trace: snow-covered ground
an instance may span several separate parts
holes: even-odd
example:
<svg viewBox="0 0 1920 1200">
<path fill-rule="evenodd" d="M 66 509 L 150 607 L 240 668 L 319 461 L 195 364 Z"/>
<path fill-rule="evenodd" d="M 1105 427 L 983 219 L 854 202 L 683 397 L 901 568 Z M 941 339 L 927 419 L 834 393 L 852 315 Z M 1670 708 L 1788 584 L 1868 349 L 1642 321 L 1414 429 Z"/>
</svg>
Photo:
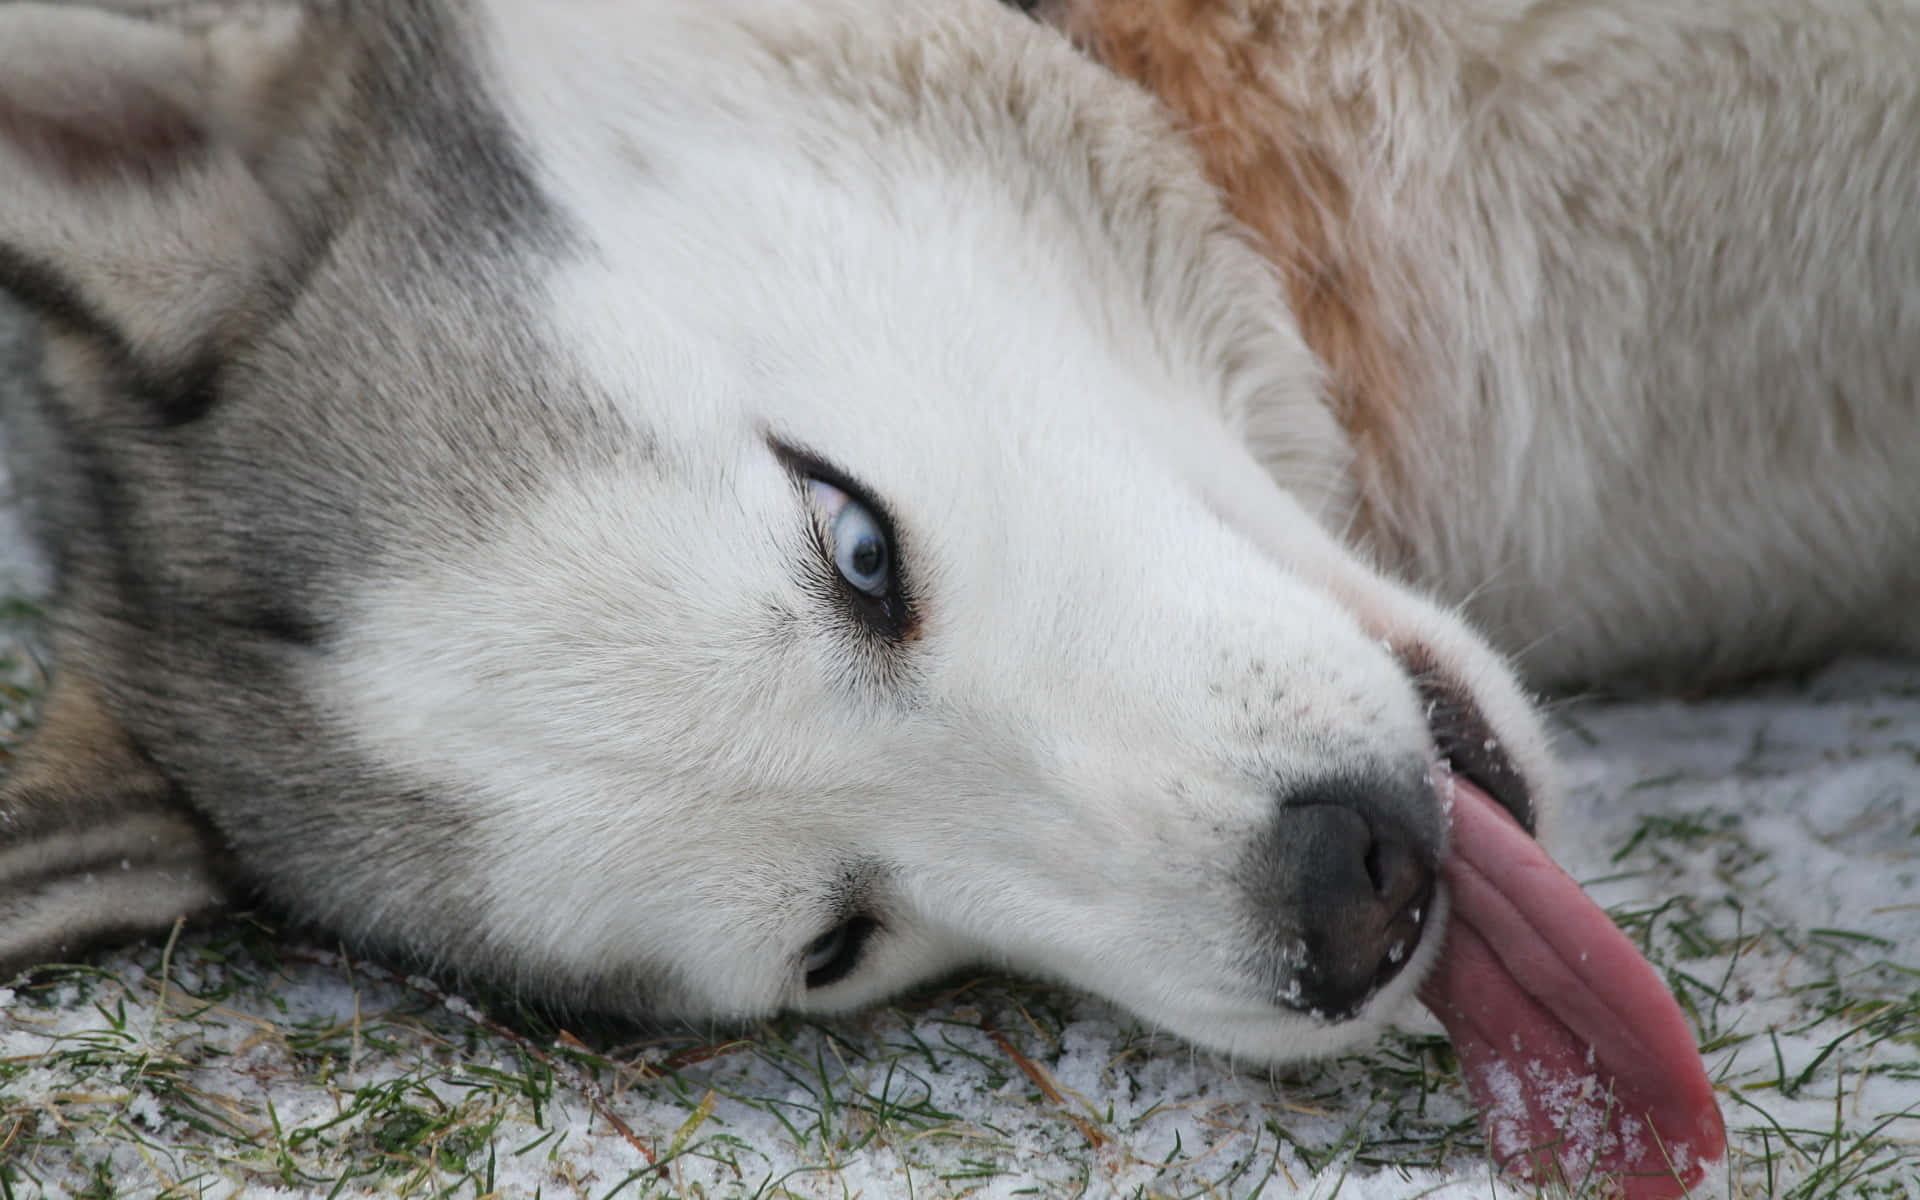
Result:
<svg viewBox="0 0 1920 1200">
<path fill-rule="evenodd" d="M 828 1024 L 786 1021 L 735 1031 L 674 1030 L 587 1045 L 534 1019 L 484 1013 L 435 985 L 339 958 L 324 944 L 234 920 L 162 946 L 140 945 L 0 988 L 0 1195 L 868 1196 L 1156 1195 L 1458 1197 L 1500 1194 L 1444 1041 L 1425 1017 L 1368 1055 L 1278 1073 L 1227 1063 L 1136 1027 L 1105 1005 L 1039 985 L 965 977 L 868 1015 Z M 1556 713 L 1573 792 L 1551 848 L 1662 968 L 1693 1015 L 1734 1141 L 1730 1165 L 1699 1188 L 1701 1196 L 1920 1196 L 1920 664 L 1842 663 L 1808 679 L 1701 702 L 1571 703 Z M 14 534 L 3 534 L 7 595 L 39 587 Z M 18 680 L 32 681 L 17 636 L 3 645 Z"/>
</svg>

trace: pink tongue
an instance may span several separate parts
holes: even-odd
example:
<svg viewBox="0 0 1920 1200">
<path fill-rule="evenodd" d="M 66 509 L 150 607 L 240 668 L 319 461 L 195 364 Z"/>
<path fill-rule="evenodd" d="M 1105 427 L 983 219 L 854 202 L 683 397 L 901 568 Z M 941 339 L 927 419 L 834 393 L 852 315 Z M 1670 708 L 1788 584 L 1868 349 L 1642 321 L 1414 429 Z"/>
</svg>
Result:
<svg viewBox="0 0 1920 1200">
<path fill-rule="evenodd" d="M 1684 1194 L 1725 1151 L 1724 1126 L 1689 1027 L 1662 980 L 1615 925 L 1508 815 L 1474 785 L 1454 780 L 1453 851 L 1443 870 L 1454 900 L 1444 955 L 1420 995 L 1449 1031 L 1472 1093 L 1482 1106 L 1495 1159 L 1524 1178 L 1580 1184 L 1591 1177 L 1614 1177 L 1625 1200 L 1663 1200 Z"/>
</svg>

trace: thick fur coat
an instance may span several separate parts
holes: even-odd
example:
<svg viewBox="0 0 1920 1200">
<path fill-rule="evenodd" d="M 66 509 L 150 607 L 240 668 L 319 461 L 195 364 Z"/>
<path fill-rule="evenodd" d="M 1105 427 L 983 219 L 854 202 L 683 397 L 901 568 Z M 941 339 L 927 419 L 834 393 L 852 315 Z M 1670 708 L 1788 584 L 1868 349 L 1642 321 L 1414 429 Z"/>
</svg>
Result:
<svg viewBox="0 0 1920 1200">
<path fill-rule="evenodd" d="M 850 1008 L 978 960 L 1083 986 L 1203 1045 L 1268 1060 L 1355 1046 L 1419 995 L 1447 1020 L 1481 1094 L 1516 1052 L 1548 1056 L 1638 1123 L 1578 1152 L 1663 1194 L 1720 1149 L 1720 1121 L 1682 1014 L 1632 947 L 1523 832 L 1549 822 L 1558 789 L 1531 684 L 1712 680 L 1920 639 L 1920 5 L 1910 0 L 1051 0 L 1029 18 L 988 0 L 102 2 L 0 4 L 0 285 L 35 314 L 34 379 L 4 397 L 9 443 L 58 574 L 46 725 L 0 792 L 0 963 L 21 966 L 247 895 L 378 951 L 566 1005 L 726 1017 Z M 1517 1155 L 1567 1144 L 1559 1110 L 1533 1106 Z"/>
</svg>

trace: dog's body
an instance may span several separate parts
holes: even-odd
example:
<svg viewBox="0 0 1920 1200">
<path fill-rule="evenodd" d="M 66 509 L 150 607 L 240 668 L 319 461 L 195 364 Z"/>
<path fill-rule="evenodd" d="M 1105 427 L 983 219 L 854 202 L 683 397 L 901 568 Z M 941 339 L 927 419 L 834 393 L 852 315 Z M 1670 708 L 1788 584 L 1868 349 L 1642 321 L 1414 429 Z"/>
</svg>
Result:
<svg viewBox="0 0 1920 1200">
<path fill-rule="evenodd" d="M 1207 121 L 1204 44 L 1158 61 L 1147 6 L 1041 5 L 1096 52 L 1165 91 L 1199 128 L 1204 165 L 1156 106 L 1043 27 L 985 1 L 524 5 L 502 1 L 105 16 L 64 6 L 0 5 L 0 279 L 42 315 L 46 391 L 9 402 L 12 439 L 61 576 L 47 745 L 8 785 L 4 958 L 29 959 L 108 928 L 165 923 L 237 879 L 358 941 L 565 1000 L 725 1015 L 860 1003 L 971 957 L 1068 978 L 1207 1044 L 1266 1057 L 1320 1053 L 1362 1038 L 1432 967 L 1445 823 L 1434 750 L 1524 821 L 1553 798 L 1545 740 L 1508 667 L 1450 609 L 1463 606 L 1541 681 L 1722 677 L 1845 648 L 1920 642 L 1920 8 L 1912 4 L 1367 2 L 1251 5 L 1246 110 Z M 1283 283 L 1228 217 L 1206 168 L 1285 269 Z"/>
<path fill-rule="evenodd" d="M 1107 60 L 1169 99 L 1193 130 L 1213 174 L 1288 274 L 1292 309 L 1330 375 L 1327 393 L 1357 454 L 1351 534 L 1400 575 L 1460 605 L 1540 683 L 1577 686 L 1629 677 L 1686 685 L 1809 662 L 1849 647 L 1913 646 L 1920 637 L 1920 235 L 1920 104 L 1912 76 L 1920 39 L 1912 3 L 1752 0 L 1544 3 L 1108 3 L 1074 0 L 1055 14 Z"/>
</svg>

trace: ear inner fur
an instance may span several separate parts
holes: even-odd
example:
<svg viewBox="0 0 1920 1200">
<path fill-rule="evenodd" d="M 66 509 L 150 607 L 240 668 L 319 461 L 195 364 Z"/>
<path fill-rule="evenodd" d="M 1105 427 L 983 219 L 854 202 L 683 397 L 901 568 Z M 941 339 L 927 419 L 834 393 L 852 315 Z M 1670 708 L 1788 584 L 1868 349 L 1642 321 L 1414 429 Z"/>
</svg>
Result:
<svg viewBox="0 0 1920 1200">
<path fill-rule="evenodd" d="M 70 185 L 111 185 L 116 177 L 165 175 L 206 143 L 207 130 L 190 102 L 208 60 L 194 40 L 161 26 L 82 8 L 60 11 L 27 7 L 0 26 L 5 37 L 14 42 L 0 61 L 10 75 L 0 93 L 0 140 Z M 91 43 L 97 59 L 90 64 L 72 51 L 75 47 Z"/>
<path fill-rule="evenodd" d="M 78 7 L 0 5 L 0 285 L 66 328 L 103 341 L 140 381 L 198 375 L 209 342 L 232 341 L 273 318 L 286 276 L 313 254 L 310 212 L 328 200 L 320 159 L 337 115 L 326 101 L 348 86 L 350 62 L 329 24 L 289 8 L 149 19 Z"/>
</svg>

